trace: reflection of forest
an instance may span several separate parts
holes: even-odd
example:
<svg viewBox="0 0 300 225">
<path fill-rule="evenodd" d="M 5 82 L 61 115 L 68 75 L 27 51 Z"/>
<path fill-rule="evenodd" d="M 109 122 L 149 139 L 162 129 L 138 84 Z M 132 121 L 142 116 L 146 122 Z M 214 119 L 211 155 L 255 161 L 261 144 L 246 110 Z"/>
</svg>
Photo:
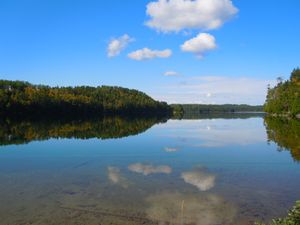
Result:
<svg viewBox="0 0 300 225">
<path fill-rule="evenodd" d="M 265 120 L 265 124 L 267 131 L 269 141 L 272 141 L 276 143 L 280 148 L 280 150 L 289 150 L 294 160 L 299 161 L 300 161 L 300 121 L 295 119 L 273 118 L 275 117 L 266 117 Z"/>
<path fill-rule="evenodd" d="M 46 140 L 52 138 L 75 138 L 82 139 L 97 138 L 102 139 L 119 138 L 138 134 L 145 131 L 158 122 L 163 122 L 163 119 L 147 117 L 148 118 L 133 118 L 111 117 L 106 117 L 98 119 L 70 120 L 34 120 L 18 121 L 10 119 L 0 119 L 0 145 L 21 144 L 27 143 L 36 140 Z"/>
</svg>

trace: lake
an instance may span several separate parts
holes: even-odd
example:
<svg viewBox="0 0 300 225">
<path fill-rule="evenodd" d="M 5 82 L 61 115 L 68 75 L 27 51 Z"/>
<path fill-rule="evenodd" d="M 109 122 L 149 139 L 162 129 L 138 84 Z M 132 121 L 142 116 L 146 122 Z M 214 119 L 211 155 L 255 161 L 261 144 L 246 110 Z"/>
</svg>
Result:
<svg viewBox="0 0 300 225">
<path fill-rule="evenodd" d="M 260 221 L 268 222 L 273 218 L 284 216 L 300 197 L 300 179 L 299 148 L 300 126 L 298 122 L 288 122 L 265 119 L 261 115 L 239 116 L 224 116 L 187 118 L 180 120 L 137 119 L 129 120 L 118 118 L 96 121 L 51 122 L 47 121 L 36 123 L 25 121 L 1 121 L 0 129 L 0 224 L 10 225 L 45 224 L 102 224 L 125 224 L 132 225 L 148 224 L 231 225 L 245 225 Z"/>
</svg>

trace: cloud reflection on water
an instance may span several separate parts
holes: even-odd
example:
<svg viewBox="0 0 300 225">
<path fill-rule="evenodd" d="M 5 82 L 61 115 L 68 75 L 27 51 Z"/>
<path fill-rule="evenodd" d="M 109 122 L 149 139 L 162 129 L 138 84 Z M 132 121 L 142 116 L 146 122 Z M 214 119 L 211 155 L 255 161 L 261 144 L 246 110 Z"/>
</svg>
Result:
<svg viewBox="0 0 300 225">
<path fill-rule="evenodd" d="M 146 176 L 152 174 L 157 174 L 161 173 L 164 174 L 169 174 L 172 172 L 172 168 L 166 165 L 152 166 L 154 165 L 147 165 L 139 163 L 135 163 L 128 166 L 128 169 L 133 172 L 140 173 Z"/>
<path fill-rule="evenodd" d="M 187 183 L 195 186 L 201 191 L 205 191 L 209 190 L 215 186 L 215 182 L 216 176 L 212 174 L 209 173 L 203 169 L 202 169 L 198 168 L 200 169 L 195 169 L 192 171 L 182 172 L 181 174 L 181 178 Z"/>
<path fill-rule="evenodd" d="M 110 166 L 106 169 L 108 170 L 107 174 L 108 172 L 108 177 L 110 181 L 114 184 L 117 184 L 123 187 L 123 188 L 127 188 L 129 184 L 127 179 L 121 175 L 120 170 L 119 168 Z"/>
<path fill-rule="evenodd" d="M 251 118 L 246 120 L 244 119 L 235 119 L 234 121 L 226 119 L 213 119 L 191 120 L 183 120 L 179 123 L 175 121 L 170 120 L 167 124 L 163 124 L 162 127 L 164 131 L 161 135 L 163 137 L 175 139 L 181 144 L 190 146 L 199 147 L 222 147 L 232 145 L 247 145 L 265 142 L 267 138 L 266 134 L 263 128 L 263 118 Z M 259 119 L 261 123 L 257 121 Z"/>
<path fill-rule="evenodd" d="M 234 219 L 236 213 L 236 209 L 228 202 L 227 202 L 222 198 L 216 195 L 212 194 L 205 194 L 201 193 L 197 194 L 184 194 L 177 192 L 169 193 L 171 192 L 165 192 L 163 193 L 155 194 L 148 197 L 146 201 L 149 205 L 146 211 L 148 218 L 155 221 L 158 221 L 160 225 L 175 224 L 191 224 L 200 225 L 227 224 L 231 224 Z"/>
<path fill-rule="evenodd" d="M 164 150 L 166 152 L 175 152 L 179 151 L 179 148 L 173 147 L 165 147 Z"/>
</svg>

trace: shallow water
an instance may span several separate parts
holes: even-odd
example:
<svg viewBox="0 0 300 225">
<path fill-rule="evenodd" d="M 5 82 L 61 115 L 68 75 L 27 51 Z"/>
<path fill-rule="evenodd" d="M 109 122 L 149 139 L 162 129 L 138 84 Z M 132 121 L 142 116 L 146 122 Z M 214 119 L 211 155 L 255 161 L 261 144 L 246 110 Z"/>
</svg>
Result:
<svg viewBox="0 0 300 225">
<path fill-rule="evenodd" d="M 255 220 L 269 222 L 272 217 L 284 216 L 286 212 L 300 196 L 300 165 L 292 156 L 289 151 L 278 151 L 277 143 L 269 142 L 263 117 L 224 119 L 173 120 L 155 125 L 143 133 L 116 139 L 85 138 L 79 139 L 74 135 L 67 138 L 51 137 L 30 139 L 29 143 L 17 145 L 13 144 L 0 147 L 0 224 L 99 224 L 103 225 L 110 224 L 175 224 L 216 225 L 253 224 Z M 26 132 L 26 138 L 30 135 L 36 137 L 35 132 Z M 9 134 L 9 140 L 13 139 Z"/>
</svg>

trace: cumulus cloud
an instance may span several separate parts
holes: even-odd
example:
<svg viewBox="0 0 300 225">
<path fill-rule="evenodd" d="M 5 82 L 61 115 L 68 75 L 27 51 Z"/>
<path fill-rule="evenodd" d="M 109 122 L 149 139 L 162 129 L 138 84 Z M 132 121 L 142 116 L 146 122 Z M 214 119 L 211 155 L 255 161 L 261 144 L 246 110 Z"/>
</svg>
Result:
<svg viewBox="0 0 300 225">
<path fill-rule="evenodd" d="M 209 173 L 203 170 L 199 169 L 196 170 L 185 172 L 182 173 L 181 176 L 184 180 L 187 183 L 195 186 L 201 191 L 206 191 L 214 187 L 215 183 L 215 175 Z"/>
<path fill-rule="evenodd" d="M 185 52 L 190 52 L 196 54 L 198 58 L 202 58 L 205 53 L 209 51 L 213 50 L 217 48 L 215 37 L 207 33 L 200 33 L 195 37 L 191 39 L 186 41 L 182 46 L 181 44 L 181 50 Z"/>
<path fill-rule="evenodd" d="M 127 179 L 122 176 L 120 172 L 120 169 L 116 167 L 112 167 L 110 166 L 107 168 L 108 172 L 108 177 L 110 181 L 114 184 L 117 184 L 122 186 L 122 187 L 126 188 L 128 187 L 128 183 Z"/>
<path fill-rule="evenodd" d="M 150 165 L 146 165 L 139 163 L 135 163 L 137 164 L 132 164 L 128 166 L 128 169 L 133 172 L 140 173 L 146 176 L 150 174 L 156 174 L 160 173 L 165 174 L 170 174 L 172 172 L 172 168 L 168 166 L 164 165 L 156 166 Z"/>
<path fill-rule="evenodd" d="M 172 55 L 172 51 L 170 49 L 160 50 L 152 50 L 148 48 L 145 48 L 132 52 L 128 54 L 128 57 L 134 60 L 140 61 L 149 59 L 158 58 L 167 58 L 171 56 Z"/>
<path fill-rule="evenodd" d="M 211 29 L 215 29 L 223 25 L 226 21 L 230 19 L 237 14 L 238 10 L 233 4 L 231 0 L 160 0 L 151 2 L 147 6 L 146 14 L 151 17 L 146 23 L 146 25 L 158 31 L 167 32 L 175 31 L 176 32 L 187 29 L 203 29 L 207 30 Z"/>
<path fill-rule="evenodd" d="M 217 195 L 204 193 L 191 194 L 175 192 L 164 192 L 151 195 L 146 200 L 148 208 L 146 210 L 146 214 L 149 219 L 155 221 L 159 221 L 159 225 L 176 224 L 193 224 L 197 225 L 228 224 L 233 224 L 237 210 L 230 202 L 226 201 L 221 197 Z"/>
<path fill-rule="evenodd" d="M 125 34 L 124 35 L 118 38 L 113 38 L 109 43 L 107 49 L 107 56 L 111 58 L 112 57 L 118 56 L 121 52 L 123 50 L 127 47 L 130 42 L 134 41 L 134 39 L 129 36 L 130 35 Z"/>
<path fill-rule="evenodd" d="M 179 74 L 177 72 L 173 71 L 168 71 L 164 73 L 164 76 L 178 76 Z"/>
</svg>

